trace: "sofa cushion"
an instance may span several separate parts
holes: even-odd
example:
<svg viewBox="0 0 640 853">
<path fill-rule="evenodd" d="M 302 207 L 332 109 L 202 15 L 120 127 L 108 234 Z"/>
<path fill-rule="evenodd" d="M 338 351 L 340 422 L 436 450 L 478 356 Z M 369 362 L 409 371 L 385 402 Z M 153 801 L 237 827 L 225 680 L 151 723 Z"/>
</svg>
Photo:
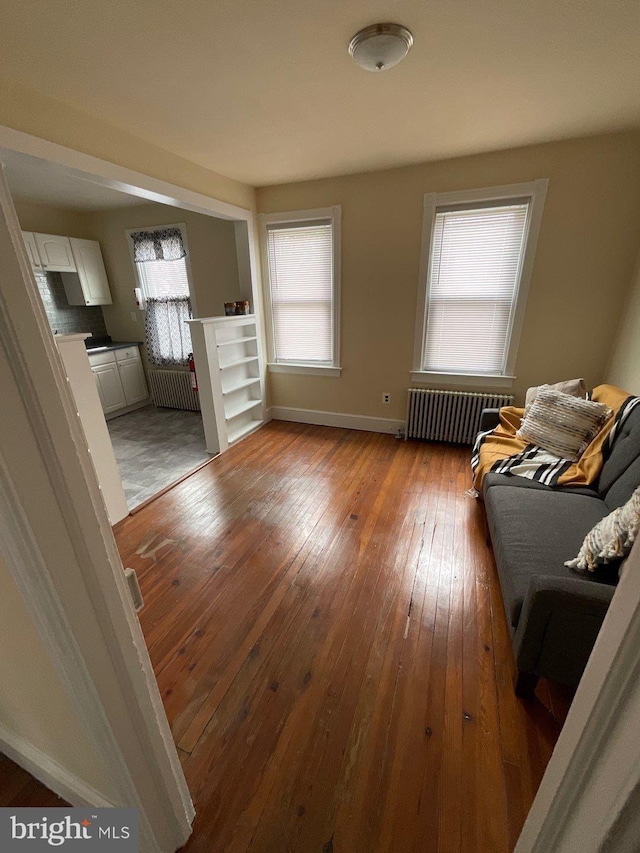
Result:
<svg viewBox="0 0 640 853">
<path fill-rule="evenodd" d="M 487 490 L 493 486 L 503 486 L 517 488 L 533 489 L 542 491 L 559 493 L 564 492 L 598 498 L 599 494 L 595 489 L 585 486 L 552 487 L 531 479 L 515 475 L 494 473 L 490 472 L 483 479 L 483 493 L 486 497 Z"/>
<path fill-rule="evenodd" d="M 630 412 L 615 438 L 611 452 L 608 458 L 604 463 L 597 482 L 597 489 L 602 498 L 607 499 L 609 492 L 617 481 L 624 475 L 636 460 L 640 459 L 640 405 L 636 405 Z M 623 488 L 613 503 L 607 501 L 611 509 L 621 505 L 627 501 L 640 480 L 636 480 L 633 486 Z"/>
<path fill-rule="evenodd" d="M 531 576 L 541 574 L 576 579 L 575 573 L 564 565 L 564 561 L 574 556 L 579 550 L 586 535 L 610 510 L 600 498 L 554 491 L 506 487 L 488 489 L 485 494 L 485 505 L 507 618 L 513 627 L 517 626 L 520 614 Z M 607 573 L 593 576 L 593 582 L 601 582 L 605 579 L 614 584 L 617 579 L 617 572 L 613 570 Z"/>
<path fill-rule="evenodd" d="M 627 502 L 640 483 L 640 454 L 623 472 L 613 483 L 606 493 L 604 500 L 610 510 L 614 510 Z"/>
</svg>

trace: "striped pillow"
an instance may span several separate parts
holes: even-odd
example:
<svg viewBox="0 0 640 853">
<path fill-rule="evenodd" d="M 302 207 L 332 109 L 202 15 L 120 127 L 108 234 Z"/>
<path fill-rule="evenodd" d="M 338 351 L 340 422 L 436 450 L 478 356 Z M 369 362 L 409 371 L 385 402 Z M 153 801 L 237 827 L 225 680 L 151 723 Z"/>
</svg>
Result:
<svg viewBox="0 0 640 853">
<path fill-rule="evenodd" d="M 579 459 L 611 414 L 611 410 L 603 404 L 581 399 L 549 388 L 540 388 L 530 410 L 522 421 L 520 428 L 516 433 L 519 438 L 540 447 L 559 458 L 575 461 Z"/>
</svg>

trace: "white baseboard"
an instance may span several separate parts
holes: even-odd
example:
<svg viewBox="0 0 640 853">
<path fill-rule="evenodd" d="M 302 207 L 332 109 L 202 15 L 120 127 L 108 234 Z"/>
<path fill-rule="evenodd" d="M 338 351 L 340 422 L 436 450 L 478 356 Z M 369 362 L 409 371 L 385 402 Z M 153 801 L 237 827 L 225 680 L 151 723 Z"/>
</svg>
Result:
<svg viewBox="0 0 640 853">
<path fill-rule="evenodd" d="M 115 805 L 85 782 L 66 769 L 30 743 L 0 724 L 0 751 L 63 799 L 76 807 L 112 807 Z"/>
<path fill-rule="evenodd" d="M 272 406 L 267 414 L 270 419 L 358 430 L 390 434 L 396 434 L 397 430 L 405 427 L 405 421 L 370 416 L 301 409 L 277 406 Z"/>
</svg>

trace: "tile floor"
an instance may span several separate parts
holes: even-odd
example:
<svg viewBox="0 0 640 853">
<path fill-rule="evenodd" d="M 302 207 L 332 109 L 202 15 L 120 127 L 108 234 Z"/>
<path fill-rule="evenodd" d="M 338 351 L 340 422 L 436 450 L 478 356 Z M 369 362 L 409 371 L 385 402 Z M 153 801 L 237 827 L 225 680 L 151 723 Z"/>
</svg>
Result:
<svg viewBox="0 0 640 853">
<path fill-rule="evenodd" d="M 113 419 L 107 422 L 129 509 L 132 509 L 212 457 L 206 452 L 201 413 L 197 412 L 160 408 L 151 405 Z"/>
</svg>

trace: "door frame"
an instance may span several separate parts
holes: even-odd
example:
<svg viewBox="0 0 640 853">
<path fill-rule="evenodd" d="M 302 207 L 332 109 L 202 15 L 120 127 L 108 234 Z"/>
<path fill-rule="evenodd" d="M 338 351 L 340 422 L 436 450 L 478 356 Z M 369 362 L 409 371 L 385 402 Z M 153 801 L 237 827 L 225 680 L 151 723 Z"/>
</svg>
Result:
<svg viewBox="0 0 640 853">
<path fill-rule="evenodd" d="M 195 812 L 176 750 L 143 635 L 129 595 L 121 561 L 66 376 L 46 318 L 6 180 L 2 174 L 0 150 L 0 366 L 4 378 L 6 419 L 0 418 L 0 552 L 23 597 L 30 616 L 45 645 L 61 681 L 116 794 L 114 805 L 130 805 L 140 810 L 141 851 L 168 853 L 182 846 L 189 837 Z M 250 289 L 258 322 L 261 310 L 254 213 L 9 128 L 0 127 L 0 146 L 48 160 L 70 174 L 158 202 L 233 221 L 250 254 L 241 281 L 244 295 Z"/>
</svg>

